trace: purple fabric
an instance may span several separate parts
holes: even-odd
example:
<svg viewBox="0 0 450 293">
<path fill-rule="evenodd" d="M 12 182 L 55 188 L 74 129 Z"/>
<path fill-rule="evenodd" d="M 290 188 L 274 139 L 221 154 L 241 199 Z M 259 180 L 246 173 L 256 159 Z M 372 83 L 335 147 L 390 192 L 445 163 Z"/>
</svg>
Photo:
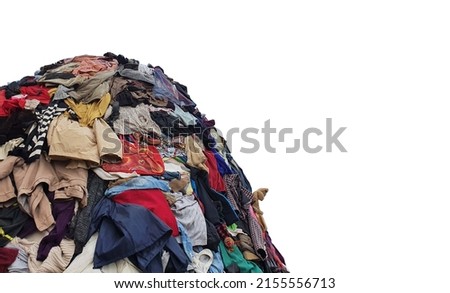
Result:
<svg viewBox="0 0 450 293">
<path fill-rule="evenodd" d="M 56 224 L 53 230 L 46 236 L 42 239 L 39 245 L 37 257 L 37 260 L 44 261 L 47 257 L 50 251 L 54 246 L 58 246 L 65 235 L 69 229 L 69 224 L 72 219 L 74 215 L 75 201 L 72 199 L 68 200 L 56 200 L 52 202 L 52 213 L 55 219 Z"/>
</svg>

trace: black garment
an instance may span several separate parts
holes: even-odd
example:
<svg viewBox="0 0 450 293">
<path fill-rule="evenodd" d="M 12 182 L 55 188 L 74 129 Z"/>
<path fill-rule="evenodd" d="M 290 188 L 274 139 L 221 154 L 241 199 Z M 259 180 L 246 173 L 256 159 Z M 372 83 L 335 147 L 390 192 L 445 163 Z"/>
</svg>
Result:
<svg viewBox="0 0 450 293">
<path fill-rule="evenodd" d="M 23 86 L 27 86 L 36 85 L 37 83 L 35 77 L 31 76 L 26 76 L 21 79 L 22 80 L 12 82 L 7 85 L 0 87 L 5 90 L 5 97 L 8 99 L 15 95 L 21 94 L 20 88 Z"/>
<path fill-rule="evenodd" d="M 44 76 L 44 80 L 40 82 L 45 82 L 46 80 L 61 79 L 69 79 L 77 77 L 75 75 L 71 73 L 64 72 L 62 73 L 48 73 Z"/>
<path fill-rule="evenodd" d="M 25 238 L 30 235 L 38 231 L 36 224 L 33 218 L 29 217 L 18 234 L 17 233 L 17 237 L 21 238 Z"/>
<path fill-rule="evenodd" d="M 181 120 L 178 119 L 174 117 L 163 111 L 158 111 L 154 112 L 150 112 L 150 115 L 153 121 L 160 127 L 163 134 L 170 137 L 172 136 L 174 131 L 175 131 L 179 128 L 181 124 Z"/>
<path fill-rule="evenodd" d="M 114 126 L 114 121 L 118 119 L 120 115 L 120 106 L 119 102 L 115 101 L 116 102 L 113 102 L 111 106 L 112 106 L 112 111 L 110 116 L 105 120 L 109 126 L 113 129 L 114 129 L 113 124 Z"/>
<path fill-rule="evenodd" d="M 206 225 L 207 231 L 207 243 L 206 248 L 208 248 L 216 252 L 219 251 L 219 244 L 221 240 L 219 235 L 214 225 L 209 221 L 205 218 Z"/>
<path fill-rule="evenodd" d="M 26 129 L 35 122 L 37 118 L 33 112 L 28 110 L 24 110 L 14 109 L 7 118 L 0 118 L 0 145 L 2 145 L 8 141 L 12 139 L 21 137 L 24 138 L 26 137 Z"/>
<path fill-rule="evenodd" d="M 118 55 L 116 55 L 110 52 L 108 52 L 103 55 L 105 57 L 112 58 L 117 60 L 119 64 L 125 65 L 126 64 L 131 62 L 129 61 L 131 60 L 127 58 L 120 54 Z M 132 62 L 134 60 L 132 59 L 131 59 Z"/>
<path fill-rule="evenodd" d="M 124 106 L 128 106 L 135 107 L 141 103 L 140 101 L 134 98 L 129 90 L 123 90 L 115 96 L 115 101 L 118 102 L 121 107 Z"/>
<path fill-rule="evenodd" d="M 239 219 L 233 209 L 229 201 L 221 194 L 211 188 L 209 184 L 208 178 L 208 174 L 205 170 L 201 170 L 196 168 L 191 168 L 191 178 L 195 183 L 197 190 L 197 195 L 204 207 L 205 211 L 205 218 L 207 219 L 216 226 L 221 224 L 223 219 L 227 225 L 230 225 L 237 222 Z M 221 214 L 224 216 L 219 215 L 218 205 L 221 209 Z"/>
<path fill-rule="evenodd" d="M 18 82 L 16 81 L 10 83 L 4 87 L 5 89 L 5 97 L 9 99 L 10 98 L 15 95 L 20 94 L 20 86 Z"/>
<path fill-rule="evenodd" d="M 187 136 L 193 134 L 201 135 L 202 129 L 198 126 L 185 126 L 180 119 L 169 114 L 164 111 L 157 111 L 149 113 L 153 121 L 159 125 L 163 134 L 168 137 L 181 136 Z"/>
<path fill-rule="evenodd" d="M 64 59 L 60 60 L 55 63 L 43 66 L 42 66 L 37 74 L 38 75 L 43 75 L 48 71 L 59 67 L 64 64 Z"/>
<path fill-rule="evenodd" d="M 9 207 L 0 208 L 0 227 L 4 230 L 5 234 L 14 237 L 19 233 L 22 228 L 24 224 L 29 218 L 29 216 L 21 210 L 18 204 L 15 204 Z M 6 238 L 0 236 L 0 247 L 4 247 L 4 246 L 11 241 Z"/>
<path fill-rule="evenodd" d="M 70 225 L 70 235 L 72 233 L 75 244 L 75 248 L 74 257 L 81 253 L 83 250 L 83 248 L 89 239 L 88 236 L 89 229 L 91 222 L 91 215 L 93 210 L 101 199 L 104 197 L 104 193 L 107 188 L 108 183 L 96 175 L 93 171 L 89 170 L 88 173 L 87 187 L 88 201 L 87 206 L 83 208 L 78 210 L 77 214 L 74 216 Z"/>
</svg>

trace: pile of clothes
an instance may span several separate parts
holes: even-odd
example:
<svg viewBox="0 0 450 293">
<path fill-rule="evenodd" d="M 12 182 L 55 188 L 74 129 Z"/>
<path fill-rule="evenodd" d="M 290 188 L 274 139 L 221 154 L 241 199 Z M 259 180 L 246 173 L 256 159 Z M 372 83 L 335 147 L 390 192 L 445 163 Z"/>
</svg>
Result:
<svg viewBox="0 0 450 293">
<path fill-rule="evenodd" d="M 209 120 L 200 112 L 188 93 L 187 87 L 167 76 L 162 68 L 110 53 L 100 56 L 84 55 L 66 59 L 42 67 L 34 74 L 0 87 L 0 272 L 145 272 L 162 273 L 195 272 L 199 273 L 240 272 L 287 272 L 284 259 L 271 240 L 259 203 L 269 191 L 265 188 L 253 190 L 243 171 L 233 158 L 223 137 L 218 134 L 214 120 Z"/>
</svg>

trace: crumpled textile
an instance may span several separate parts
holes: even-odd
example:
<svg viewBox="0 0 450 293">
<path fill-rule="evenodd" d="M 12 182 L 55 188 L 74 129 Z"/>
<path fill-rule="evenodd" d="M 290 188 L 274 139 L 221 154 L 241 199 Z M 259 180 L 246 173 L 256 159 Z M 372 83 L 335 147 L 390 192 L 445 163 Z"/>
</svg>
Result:
<svg viewBox="0 0 450 293">
<path fill-rule="evenodd" d="M 13 239 L 12 244 L 21 248 L 28 254 L 28 264 L 30 272 L 35 273 L 60 273 L 64 271 L 69 264 L 73 254 L 75 246 L 73 240 L 65 239 L 62 240 L 59 246 L 56 246 L 51 249 L 47 258 L 42 262 L 37 260 L 38 249 L 39 245 L 39 241 L 34 240 L 22 239 L 17 237 Z"/>
<path fill-rule="evenodd" d="M 124 106 L 120 108 L 120 113 L 119 118 L 114 121 L 114 129 L 116 133 L 126 135 L 132 134 L 137 132 L 145 135 L 153 132 L 159 136 L 161 135 L 161 130 L 158 124 L 153 121 L 150 114 L 149 105 L 141 104 L 135 107 Z"/>
<path fill-rule="evenodd" d="M 38 160 L 43 151 L 47 136 L 48 128 L 53 119 L 65 112 L 68 107 L 64 102 L 60 101 L 55 101 L 50 103 L 48 107 L 38 109 L 35 113 L 38 120 L 28 129 L 27 137 L 24 142 L 17 147 L 12 153 L 12 155 L 19 156 L 25 159 L 27 163 Z"/>
<path fill-rule="evenodd" d="M 207 159 L 204 153 L 203 154 L 203 149 L 202 144 L 199 138 L 195 135 L 190 135 L 192 136 L 187 136 L 185 139 L 185 149 L 187 157 L 187 163 L 188 165 L 205 171 L 208 172 L 209 170 L 205 163 Z"/>
<path fill-rule="evenodd" d="M 104 197 L 104 193 L 107 187 L 107 183 L 100 178 L 93 172 L 89 169 L 88 176 L 88 180 L 87 187 L 88 195 L 87 205 L 83 208 L 78 210 L 76 214 L 72 219 L 70 226 L 70 233 L 73 237 L 76 246 L 74 255 L 80 254 L 83 250 L 84 246 L 89 239 L 88 238 L 89 229 L 91 222 L 91 218 L 92 212 L 95 207 L 98 203 Z"/>
<path fill-rule="evenodd" d="M 89 167 L 99 166 L 101 161 L 105 161 L 113 163 L 122 161 L 122 144 L 117 136 L 103 119 L 99 118 L 94 120 L 92 127 L 81 126 L 79 122 L 70 119 L 64 115 L 62 115 L 51 122 L 48 133 L 47 139 L 49 147 L 49 157 L 54 160 L 81 160 L 86 162 Z"/>
<path fill-rule="evenodd" d="M 239 269 L 238 273 L 262 273 L 262 270 L 254 263 L 250 261 L 245 260 L 241 252 L 235 244 L 231 251 L 227 249 L 222 241 L 221 241 L 219 245 L 221 255 L 223 260 L 223 264 L 226 268 L 233 265 L 237 265 Z"/>
<path fill-rule="evenodd" d="M 175 272 L 185 272 L 188 264 L 188 258 L 171 235 L 171 229 L 161 221 L 151 212 L 145 208 L 137 205 L 124 205 L 115 203 L 108 199 L 103 199 L 96 207 L 94 211 L 89 235 L 91 235 L 98 230 L 99 236 L 94 257 L 94 268 L 98 268 L 124 258 L 129 257 L 132 262 L 140 269 L 144 272 L 162 273 L 163 269 L 162 260 L 161 260 L 163 249 L 169 250 L 172 262 L 175 266 Z"/>
<path fill-rule="evenodd" d="M 121 65 L 118 70 L 118 72 L 121 76 L 140 81 L 146 82 L 150 84 L 154 84 L 155 80 L 153 74 L 153 68 L 151 68 L 143 64 L 124 64 L 126 65 Z"/>
<path fill-rule="evenodd" d="M 7 273 L 8 271 L 8 267 L 15 261 L 17 256 L 18 256 L 18 249 L 0 247 L 0 273 Z"/>
<path fill-rule="evenodd" d="M 6 142 L 6 143 L 0 146 L 0 161 L 6 159 L 6 158 L 8 155 L 9 151 L 13 150 L 16 147 L 21 144 L 24 140 L 23 138 L 16 138 Z"/>
<path fill-rule="evenodd" d="M 233 207 L 238 213 L 241 221 L 245 223 L 248 226 L 250 234 L 255 250 L 257 254 L 262 260 L 266 259 L 267 254 L 263 231 L 254 213 L 252 206 L 251 206 L 253 195 L 250 191 L 245 188 L 242 183 L 239 179 L 239 175 L 235 174 L 225 175 L 224 177 L 226 185 L 226 191 L 227 197 Z"/>
<path fill-rule="evenodd" d="M 82 253 L 76 256 L 64 272 L 65 273 L 140 273 L 141 271 L 130 262 L 127 258 L 119 260 L 115 262 L 109 264 L 97 269 L 94 268 L 94 257 L 95 249 L 98 239 L 98 233 L 94 233 L 84 247 Z"/>
<path fill-rule="evenodd" d="M 86 55 L 81 55 L 70 59 L 66 60 L 66 62 L 74 62 L 78 63 L 78 67 L 77 67 L 71 72 L 76 75 L 80 75 L 86 77 L 90 77 L 94 76 L 100 72 L 105 71 L 114 71 L 118 68 L 118 63 L 116 59 L 105 57 Z"/>
<path fill-rule="evenodd" d="M 10 248 L 17 249 L 18 253 L 17 257 L 13 263 L 8 267 L 8 272 L 11 273 L 28 273 L 30 272 L 28 266 L 28 256 L 24 249 L 15 244 L 10 243 L 4 247 Z"/>
<path fill-rule="evenodd" d="M 90 103 L 79 103 L 75 102 L 71 97 L 65 100 L 66 104 L 76 113 L 79 119 L 78 120 L 81 126 L 88 126 L 92 127 L 96 118 L 103 118 L 109 105 L 111 101 L 111 97 L 109 93 L 107 93 L 100 99 L 94 101 Z"/>
<path fill-rule="evenodd" d="M 141 176 L 137 177 L 131 178 L 127 182 L 110 188 L 105 191 L 105 197 L 111 197 L 115 195 L 119 194 L 127 190 L 152 189 L 159 189 L 166 192 L 170 190 L 169 183 L 163 180 L 157 179 L 151 176 Z"/>
<path fill-rule="evenodd" d="M 23 138 L 23 139 L 27 136 L 26 131 L 37 119 L 35 115 L 32 111 L 26 110 L 22 110 L 18 111 L 11 112 L 9 116 L 5 117 L 0 117 L 0 144 L 4 145 L 7 141 L 18 138 Z"/>
<path fill-rule="evenodd" d="M 115 71 L 105 71 L 99 73 L 92 77 L 84 80 L 76 89 L 71 91 L 68 93 L 72 98 L 78 102 L 88 103 L 92 102 L 96 100 L 100 100 L 103 96 L 109 92 L 110 86 L 110 82 L 112 77 L 115 73 Z"/>
<path fill-rule="evenodd" d="M 207 229 L 204 215 L 203 214 L 198 202 L 195 200 L 194 196 L 185 196 L 179 193 L 168 193 L 176 199 L 171 206 L 171 209 L 177 220 L 185 229 L 187 234 L 191 241 L 193 246 L 207 246 Z"/>
<path fill-rule="evenodd" d="M 50 233 L 43 238 L 39 244 L 37 260 L 44 261 L 47 257 L 50 251 L 53 247 L 58 246 L 68 231 L 69 229 L 69 224 L 72 219 L 74 215 L 75 209 L 75 201 L 72 199 L 68 200 L 52 200 L 52 213 L 55 219 L 55 225 Z"/>
<path fill-rule="evenodd" d="M 50 227 L 54 222 L 50 202 L 44 189 L 44 184 L 48 185 L 49 192 L 55 192 L 55 199 L 65 199 L 74 198 L 78 199 L 83 207 L 86 203 L 87 197 L 86 189 L 87 181 L 87 170 L 81 168 L 73 169 L 69 169 L 65 168 L 65 162 L 48 162 L 42 155 L 38 160 L 27 165 L 22 158 L 10 156 L 5 160 L 0 163 L 0 190 L 7 190 L 12 188 L 12 192 L 6 195 L 7 198 L 15 194 L 11 179 L 9 176 L 12 172 L 17 190 L 17 200 L 22 209 L 34 219 L 37 228 L 42 231 Z"/>
<path fill-rule="evenodd" d="M 124 191 L 110 198 L 115 202 L 122 204 L 131 204 L 138 205 L 144 207 L 152 212 L 162 221 L 169 226 L 172 230 L 172 236 L 177 237 L 179 233 L 175 217 L 171 210 L 167 201 L 163 193 L 158 189 L 147 189 L 143 190 L 130 190 Z"/>
<path fill-rule="evenodd" d="M 10 241 L 10 239 L 14 237 L 21 231 L 25 224 L 30 218 L 27 214 L 23 212 L 17 204 L 12 205 L 7 207 L 1 207 L 0 210 L 0 247 L 7 245 Z"/>
<path fill-rule="evenodd" d="M 172 83 L 164 73 L 160 67 L 156 67 L 153 71 L 154 79 L 155 79 L 153 91 L 156 98 L 168 99 L 171 102 L 180 106 L 195 106 L 195 103 L 187 97 L 180 91 L 178 89 L 176 85 Z"/>
</svg>

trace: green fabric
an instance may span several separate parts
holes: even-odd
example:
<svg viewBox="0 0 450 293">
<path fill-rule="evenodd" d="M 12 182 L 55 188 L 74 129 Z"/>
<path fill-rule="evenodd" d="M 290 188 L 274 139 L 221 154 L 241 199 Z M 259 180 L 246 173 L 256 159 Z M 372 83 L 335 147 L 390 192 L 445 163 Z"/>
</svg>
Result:
<svg viewBox="0 0 450 293">
<path fill-rule="evenodd" d="M 228 225 L 228 229 L 232 231 L 236 231 L 236 230 L 238 227 L 236 223 L 231 224 L 229 227 Z"/>
<path fill-rule="evenodd" d="M 220 251 L 222 258 L 224 266 L 225 267 L 227 267 L 233 263 L 236 263 L 240 269 L 241 274 L 242 273 L 262 273 L 262 270 L 254 263 L 250 261 L 247 261 L 243 256 L 241 252 L 235 244 L 233 248 L 234 248 L 232 252 L 228 251 L 223 242 L 221 241 L 219 245 Z"/>
</svg>

